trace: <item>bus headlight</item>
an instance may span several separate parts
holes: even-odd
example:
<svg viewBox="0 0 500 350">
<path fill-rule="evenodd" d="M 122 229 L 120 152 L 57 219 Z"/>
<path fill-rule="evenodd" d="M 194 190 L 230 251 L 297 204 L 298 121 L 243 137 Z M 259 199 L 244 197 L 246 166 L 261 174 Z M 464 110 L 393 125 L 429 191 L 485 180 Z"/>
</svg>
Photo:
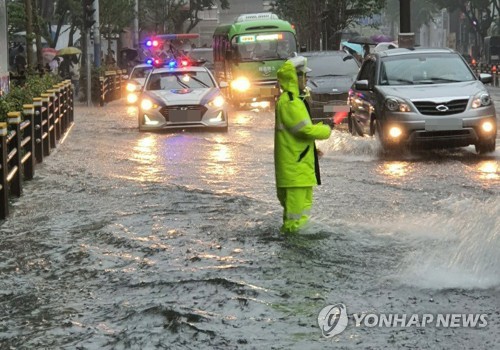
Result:
<svg viewBox="0 0 500 350">
<path fill-rule="evenodd" d="M 231 87 L 236 90 L 242 92 L 243 92 L 247 91 L 250 87 L 250 81 L 245 77 L 240 77 L 231 82 Z"/>
<path fill-rule="evenodd" d="M 220 96 L 215 97 L 212 101 L 209 102 L 209 105 L 214 107 L 219 108 L 223 106 L 225 102 L 223 97 L 219 95 Z"/>
</svg>

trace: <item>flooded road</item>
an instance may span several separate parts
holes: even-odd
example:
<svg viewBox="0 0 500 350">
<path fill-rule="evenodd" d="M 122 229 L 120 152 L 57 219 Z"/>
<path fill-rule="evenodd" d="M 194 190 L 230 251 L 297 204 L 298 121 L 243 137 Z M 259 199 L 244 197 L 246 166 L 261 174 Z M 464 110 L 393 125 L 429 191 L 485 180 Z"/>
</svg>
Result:
<svg viewBox="0 0 500 350">
<path fill-rule="evenodd" d="M 312 223 L 303 234 L 285 239 L 279 233 L 282 212 L 275 195 L 273 157 L 274 113 L 260 110 L 232 112 L 228 133 L 189 132 L 179 133 L 138 133 L 135 109 L 116 101 L 103 108 L 77 108 L 75 124 L 64 143 L 36 169 L 35 180 L 25 184 L 23 197 L 12 202 L 11 217 L 0 225 L 0 349 L 424 349 L 497 349 L 500 330 L 500 148 L 490 156 L 477 156 L 472 148 L 384 157 L 372 138 L 355 138 L 336 130 L 330 139 L 317 144 L 325 154 L 321 161 L 323 185 L 315 189 Z M 353 315 L 363 313 L 435 314 L 440 313 L 487 314 L 488 325 L 482 328 L 422 327 L 355 327 Z M 323 338 L 317 316 L 324 306 L 338 303 L 346 305 L 350 325 L 334 338 Z"/>
</svg>

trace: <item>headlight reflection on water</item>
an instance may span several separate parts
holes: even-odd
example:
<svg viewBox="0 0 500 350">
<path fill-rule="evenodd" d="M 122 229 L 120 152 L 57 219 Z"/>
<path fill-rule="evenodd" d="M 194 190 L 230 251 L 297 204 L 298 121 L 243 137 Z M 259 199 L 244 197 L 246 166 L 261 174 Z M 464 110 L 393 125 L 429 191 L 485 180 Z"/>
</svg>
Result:
<svg viewBox="0 0 500 350">
<path fill-rule="evenodd" d="M 140 164 L 135 169 L 136 174 L 129 179 L 131 179 L 140 182 L 154 181 L 153 182 L 161 181 L 161 170 L 159 166 L 159 161 L 157 153 L 157 138 L 153 135 L 147 135 L 137 141 L 137 145 L 133 148 L 133 152 L 131 156 L 131 160 Z"/>
<path fill-rule="evenodd" d="M 499 165 L 497 161 L 483 161 L 478 164 L 476 168 L 478 173 L 478 176 L 480 180 L 486 180 L 491 181 L 500 180 L 499 169 Z"/>
<path fill-rule="evenodd" d="M 402 178 L 408 176 L 412 172 L 412 168 L 411 163 L 398 161 L 391 162 L 387 162 L 380 166 L 378 171 L 386 177 L 391 178 Z"/>
</svg>

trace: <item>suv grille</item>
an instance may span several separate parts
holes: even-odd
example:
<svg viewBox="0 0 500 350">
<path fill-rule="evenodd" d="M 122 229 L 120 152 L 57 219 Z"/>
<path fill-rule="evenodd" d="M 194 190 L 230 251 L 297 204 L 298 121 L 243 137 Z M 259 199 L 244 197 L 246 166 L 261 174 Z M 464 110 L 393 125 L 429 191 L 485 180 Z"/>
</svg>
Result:
<svg viewBox="0 0 500 350">
<path fill-rule="evenodd" d="M 347 104 L 348 98 L 348 94 L 346 91 L 345 93 L 333 94 L 327 93 L 323 94 L 319 94 L 311 93 L 311 96 L 314 101 L 321 102 L 332 103 L 338 101 L 346 102 L 344 103 Z"/>
<path fill-rule="evenodd" d="M 426 115 L 449 115 L 456 114 L 464 112 L 466 108 L 468 103 L 468 99 L 463 99 L 459 100 L 453 100 L 446 103 L 436 103 L 429 101 L 423 101 L 413 102 L 413 103 L 420 113 Z M 436 107 L 438 106 L 445 106 L 449 109 L 445 111 L 439 111 Z"/>
</svg>

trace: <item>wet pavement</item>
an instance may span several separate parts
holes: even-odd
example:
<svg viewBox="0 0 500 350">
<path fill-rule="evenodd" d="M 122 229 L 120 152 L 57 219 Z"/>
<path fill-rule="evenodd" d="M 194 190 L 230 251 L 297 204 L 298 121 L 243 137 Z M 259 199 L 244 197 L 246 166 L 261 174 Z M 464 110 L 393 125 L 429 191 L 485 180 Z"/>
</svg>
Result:
<svg viewBox="0 0 500 350">
<path fill-rule="evenodd" d="M 500 254 L 500 147 L 490 156 L 476 156 L 473 147 L 394 156 L 382 155 L 375 139 L 354 137 L 335 130 L 330 139 L 317 144 L 325 154 L 321 161 L 323 185 L 315 190 L 312 224 L 300 235 L 284 239 L 280 234 L 281 209 L 275 195 L 273 161 L 273 112 L 263 110 L 231 112 L 229 133 L 197 132 L 161 133 L 138 133 L 135 108 L 118 101 L 101 108 L 77 107 L 74 126 L 62 145 L 36 169 L 35 180 L 25 183 L 23 197 L 12 201 L 11 215 L 0 227 L 0 349 L 425 349 L 496 349 L 500 332 Z M 354 313 L 391 313 L 408 314 L 467 313 L 487 314 L 488 326 L 483 328 L 409 327 L 354 327 Z M 331 339 L 323 337 L 316 318 L 324 305 L 345 303 L 350 321 L 345 331 Z M 491 89 L 496 103 L 500 103 L 500 89 Z"/>
</svg>

